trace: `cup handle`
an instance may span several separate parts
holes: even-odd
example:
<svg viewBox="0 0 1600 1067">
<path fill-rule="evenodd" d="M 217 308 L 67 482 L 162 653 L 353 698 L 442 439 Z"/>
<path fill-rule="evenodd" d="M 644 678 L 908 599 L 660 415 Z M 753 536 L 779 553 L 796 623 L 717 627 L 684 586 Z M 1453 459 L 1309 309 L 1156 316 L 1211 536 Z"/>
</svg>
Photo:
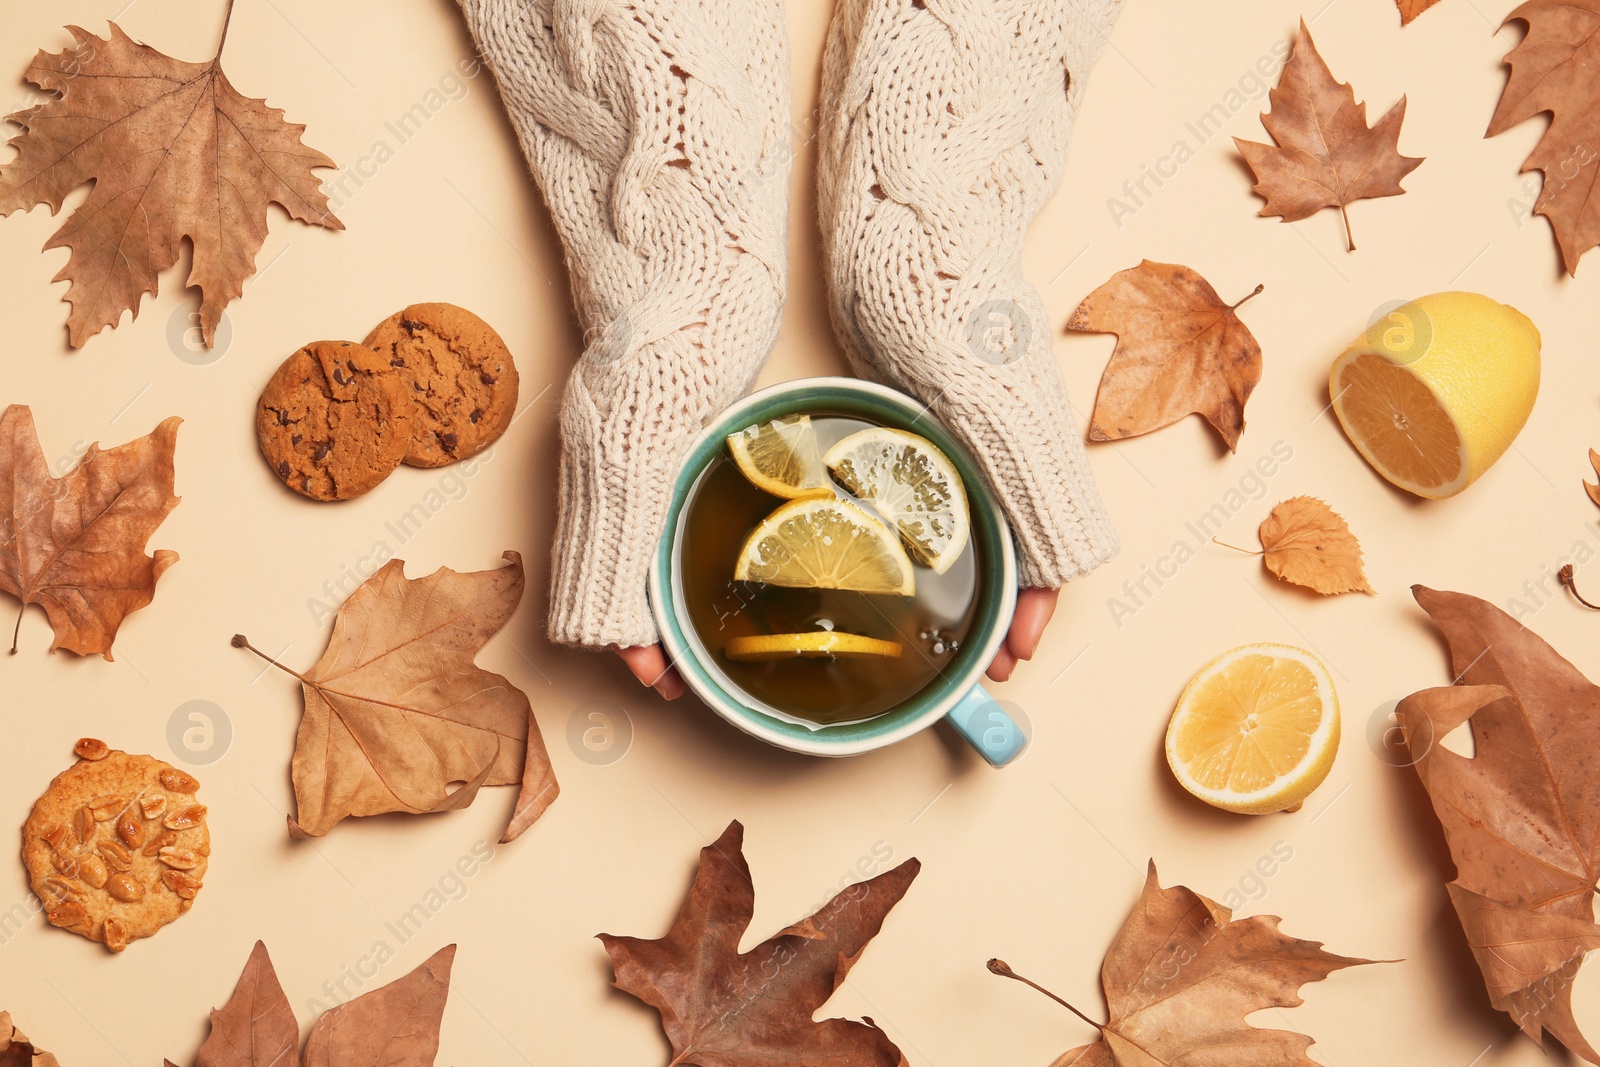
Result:
<svg viewBox="0 0 1600 1067">
<path fill-rule="evenodd" d="M 1030 741 L 1023 729 L 981 685 L 974 685 L 945 717 L 948 722 L 988 763 L 997 768 L 1007 766 L 1022 755 Z"/>
</svg>

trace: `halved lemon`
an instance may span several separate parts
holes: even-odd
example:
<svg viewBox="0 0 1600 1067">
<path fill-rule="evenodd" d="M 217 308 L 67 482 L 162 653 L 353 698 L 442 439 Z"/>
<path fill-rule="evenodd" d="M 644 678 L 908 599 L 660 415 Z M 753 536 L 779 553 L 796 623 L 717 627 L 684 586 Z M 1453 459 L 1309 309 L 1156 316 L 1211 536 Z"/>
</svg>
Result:
<svg viewBox="0 0 1600 1067">
<path fill-rule="evenodd" d="M 774 495 L 788 499 L 831 494 L 832 488 L 821 455 L 820 446 L 808 415 L 801 415 L 748 427 L 727 437 L 727 444 L 735 463 L 746 478 L 759 488 Z"/>
<path fill-rule="evenodd" d="M 838 589 L 866 593 L 912 595 L 915 590 L 914 567 L 895 534 L 882 522 L 852 502 L 831 497 L 794 500 L 779 507 L 752 531 L 741 550 L 735 566 L 734 579 L 789 587 Z"/>
<path fill-rule="evenodd" d="M 968 543 L 970 527 L 967 499 L 961 477 L 947 457 L 937 447 L 921 436 L 895 429 L 877 427 L 851 434 L 829 449 L 822 461 L 846 491 L 867 502 L 897 529 L 915 560 L 941 574 L 953 564 Z"/>
<path fill-rule="evenodd" d="M 1451 497 L 1481 476 L 1509 447 L 1531 414 L 1540 383 L 1540 333 L 1520 311 L 1477 293 L 1449 292 L 1428 295 L 1400 306 L 1376 322 L 1333 363 L 1329 378 L 1333 411 L 1357 450 L 1381 475 L 1399 487 L 1425 498 Z"/>
<path fill-rule="evenodd" d="M 1182 694 L 1166 733 L 1166 757 L 1180 785 L 1203 801 L 1229 811 L 1258 814 L 1294 809 L 1328 777 L 1341 739 L 1337 697 L 1327 669 L 1310 651 L 1287 645 L 1260 643 L 1242 646 L 1219 656 L 1194 676 Z"/>
<path fill-rule="evenodd" d="M 798 657 L 817 658 L 825 657 L 848 658 L 879 657 L 899 658 L 903 649 L 900 643 L 844 632 L 819 630 L 807 632 L 733 637 L 726 645 L 726 654 L 732 659 L 744 661 L 766 661 Z"/>
</svg>

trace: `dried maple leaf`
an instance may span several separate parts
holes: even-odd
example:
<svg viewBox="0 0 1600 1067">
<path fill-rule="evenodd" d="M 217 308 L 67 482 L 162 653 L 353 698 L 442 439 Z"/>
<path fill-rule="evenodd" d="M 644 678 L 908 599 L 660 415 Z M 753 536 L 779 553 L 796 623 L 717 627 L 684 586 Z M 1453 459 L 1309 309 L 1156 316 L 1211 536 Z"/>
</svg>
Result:
<svg viewBox="0 0 1600 1067">
<path fill-rule="evenodd" d="M 1280 579 L 1329 595 L 1351 592 L 1374 592 L 1364 575 L 1360 545 L 1344 520 L 1319 498 L 1301 496 L 1286 500 L 1275 506 L 1258 528 L 1266 567 Z"/>
<path fill-rule="evenodd" d="M 1505 58 L 1512 71 L 1485 136 L 1495 136 L 1545 111 L 1551 120 L 1521 171 L 1542 170 L 1543 186 L 1532 211 L 1549 218 L 1568 274 L 1575 274 L 1580 256 L 1600 243 L 1600 114 L 1600 80 L 1595 73 L 1600 64 L 1600 0 L 1530 0 L 1514 9 L 1505 21 L 1522 20 L 1529 27 L 1525 37 Z"/>
<path fill-rule="evenodd" d="M 1298 221 L 1328 207 L 1338 207 L 1344 220 L 1349 250 L 1355 249 L 1347 208 L 1355 200 L 1404 194 L 1400 181 L 1424 161 L 1399 154 L 1398 138 L 1406 109 L 1405 96 L 1374 126 L 1368 128 L 1365 102 L 1357 103 L 1350 85 L 1337 82 L 1317 50 L 1303 19 L 1298 40 L 1277 86 L 1270 93 L 1270 111 L 1262 114 L 1262 123 L 1277 144 L 1262 144 L 1235 137 L 1234 142 L 1256 176 L 1255 192 L 1266 200 L 1260 216 L 1281 216 L 1285 222 Z"/>
<path fill-rule="evenodd" d="M 1439 0 L 1395 0 L 1402 16 L 1402 24 L 1407 25 L 1424 12 L 1439 2 Z"/>
<path fill-rule="evenodd" d="M 1572 1051 L 1597 1064 L 1600 1057 L 1578 1029 L 1571 1006 L 1572 979 L 1586 952 L 1600 947 L 1600 927 L 1594 923 L 1593 898 L 1600 872 L 1600 727 L 1600 690 L 1554 649 L 1499 608 L 1469 595 L 1414 586 L 1413 593 L 1447 640 L 1455 684 L 1414 693 L 1399 704 L 1398 714 L 1417 772 L 1432 801 L 1457 868 L 1448 889 L 1494 1005 L 1537 1042 L 1547 1030 Z M 1436 743 L 1454 728 L 1470 720 L 1475 754 L 1465 758 Z"/>
<path fill-rule="evenodd" d="M 7 117 L 25 131 L 9 141 L 20 153 L 0 170 L 0 217 L 44 203 L 58 213 L 70 192 L 92 182 L 89 195 L 44 247 L 69 249 L 69 259 L 53 280 L 69 280 L 69 342 L 76 348 L 131 309 L 136 317 L 142 295 L 158 291 L 160 273 L 175 264 L 185 237 L 193 244 L 193 264 L 186 284 L 202 290 L 199 321 L 205 345 L 210 346 L 224 307 L 240 295 L 267 232 L 267 207 L 275 202 L 298 220 L 337 230 L 344 226 L 330 211 L 313 168 L 334 166 L 333 160 L 301 143 L 304 126 L 283 122 L 283 112 L 238 93 L 223 74 L 218 54 L 205 64 L 180 61 L 132 40 L 112 21 L 107 39 L 71 25 L 75 46 L 55 54 L 39 51 L 24 75 L 53 98 Z"/>
<path fill-rule="evenodd" d="M 861 1023 L 838 1018 L 813 1022 L 813 1015 L 839 986 L 918 873 L 921 864 L 913 858 L 876 877 L 842 890 L 815 914 L 744 953 L 737 951 L 754 913 L 754 887 L 742 850 L 743 827 L 735 820 L 715 843 L 704 848 L 691 891 L 667 935 L 658 941 L 600 934 L 614 966 L 614 985 L 657 1009 L 673 1052 L 672 1063 L 717 1067 L 764 1067 L 775 1064 L 826 1064 L 830 1067 L 897 1067 L 907 1062 L 886 1034 L 868 1019 Z"/>
<path fill-rule="evenodd" d="M 211 1012 L 211 1031 L 198 1053 L 197 1067 L 343 1067 L 357 1064 L 390 1067 L 428 1067 L 435 1062 L 456 945 L 447 946 L 405 977 L 328 1010 L 315 1023 L 302 1057 L 299 1053 L 299 1028 L 263 943 L 257 942 L 232 997 L 222 1009 Z"/>
<path fill-rule="evenodd" d="M 1100 1041 L 1077 1047 L 1059 1057 L 1052 1067 L 1152 1067 L 1157 1064 L 1226 1064 L 1230 1067 L 1315 1067 L 1305 1052 L 1314 1041 L 1301 1033 L 1253 1027 L 1244 1020 L 1249 1013 L 1271 1007 L 1293 1007 L 1303 1003 L 1298 989 L 1341 968 L 1375 962 L 1325 953 L 1320 943 L 1293 938 L 1278 931 L 1278 917 L 1261 915 L 1235 921 L 1228 908 L 1181 885 L 1162 890 L 1152 861 L 1139 901 L 1110 946 L 1101 971 L 1110 1020 L 1102 1025 L 1013 971 L 1000 960 L 990 960 L 989 970 L 1036 987 L 1100 1030 Z"/>
<path fill-rule="evenodd" d="M 1137 267 L 1120 271 L 1081 302 L 1066 326 L 1076 331 L 1116 333 L 1119 341 L 1101 379 L 1088 437 L 1097 441 L 1121 440 L 1167 426 L 1195 412 L 1205 417 L 1234 452 L 1244 425 L 1243 407 L 1262 376 L 1261 347 L 1237 315 L 1238 307 L 1264 288 L 1260 286 L 1236 304 L 1227 305 L 1203 277 L 1188 267 L 1145 260 Z"/>
<path fill-rule="evenodd" d="M 321 837 L 343 818 L 392 812 L 429 813 L 466 808 L 483 785 L 523 784 L 503 843 L 511 841 L 535 821 L 560 792 L 527 696 L 506 678 L 475 666 L 474 655 L 505 625 L 521 599 L 525 581 L 520 555 L 507 551 L 508 567 L 462 574 L 443 567 L 425 579 L 406 579 L 403 560 L 390 560 L 340 606 L 327 650 L 312 669 L 301 675 L 259 652 L 241 634 L 232 640 L 301 680 L 305 707 L 291 768 L 298 815 L 288 820 L 292 837 Z"/>
<path fill-rule="evenodd" d="M 179 499 L 174 493 L 174 446 L 180 418 L 167 418 L 149 435 L 105 451 L 91 444 L 74 470 L 58 478 L 50 475 L 29 407 L 13 404 L 0 415 L 0 588 L 22 601 L 10 652 L 16 653 L 22 614 L 30 603 L 43 607 L 55 634 L 51 650 L 65 649 L 81 655 L 100 654 L 110 661 L 112 644 L 124 617 L 151 602 L 157 580 L 178 557 L 165 549 L 146 557 L 144 546 Z"/>
<path fill-rule="evenodd" d="M 0 1012 L 0 1067 L 60 1067 L 56 1057 L 38 1049 L 15 1027 L 8 1012 Z"/>
</svg>

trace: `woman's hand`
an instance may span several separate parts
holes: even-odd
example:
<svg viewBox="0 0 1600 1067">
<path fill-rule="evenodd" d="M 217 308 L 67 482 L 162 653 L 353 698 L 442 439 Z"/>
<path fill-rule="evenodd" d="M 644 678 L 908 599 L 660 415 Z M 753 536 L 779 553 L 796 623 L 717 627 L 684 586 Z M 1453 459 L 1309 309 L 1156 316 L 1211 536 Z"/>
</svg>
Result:
<svg viewBox="0 0 1600 1067">
<path fill-rule="evenodd" d="M 1007 636 L 987 670 L 987 676 L 998 683 L 1008 680 L 1020 661 L 1032 660 L 1057 604 L 1059 589 L 1030 588 L 1019 591 L 1014 617 Z M 673 700 L 684 695 L 688 688 L 668 661 L 660 645 L 615 649 L 640 683 L 655 689 L 664 699 Z"/>
</svg>

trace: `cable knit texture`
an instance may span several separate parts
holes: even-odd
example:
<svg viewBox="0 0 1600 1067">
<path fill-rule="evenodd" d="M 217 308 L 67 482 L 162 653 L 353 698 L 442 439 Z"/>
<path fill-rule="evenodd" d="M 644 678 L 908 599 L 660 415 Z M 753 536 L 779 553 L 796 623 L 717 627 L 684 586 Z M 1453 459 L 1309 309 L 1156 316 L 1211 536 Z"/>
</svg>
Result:
<svg viewBox="0 0 1600 1067">
<path fill-rule="evenodd" d="M 1113 557 L 1119 545 L 1099 498 L 1051 347 L 1052 328 L 1038 292 L 1022 278 L 1020 263 L 1025 230 L 1060 183 L 1074 120 L 1089 72 L 1120 12 L 1120 0 L 838 0 L 825 54 L 819 168 L 819 201 L 835 328 L 856 370 L 915 395 L 971 449 L 1006 511 L 1018 542 L 1022 584 L 1055 588 Z"/>
<path fill-rule="evenodd" d="M 785 291 L 791 138 L 788 50 L 782 0 L 460 0 L 479 49 L 493 70 L 527 158 L 563 243 L 586 348 L 568 382 L 560 415 L 562 449 L 557 530 L 554 543 L 549 635 L 557 643 L 591 647 L 647 645 L 657 639 L 646 596 L 648 566 L 665 518 L 669 490 L 686 447 L 707 421 L 749 388 L 775 341 Z"/>
</svg>

